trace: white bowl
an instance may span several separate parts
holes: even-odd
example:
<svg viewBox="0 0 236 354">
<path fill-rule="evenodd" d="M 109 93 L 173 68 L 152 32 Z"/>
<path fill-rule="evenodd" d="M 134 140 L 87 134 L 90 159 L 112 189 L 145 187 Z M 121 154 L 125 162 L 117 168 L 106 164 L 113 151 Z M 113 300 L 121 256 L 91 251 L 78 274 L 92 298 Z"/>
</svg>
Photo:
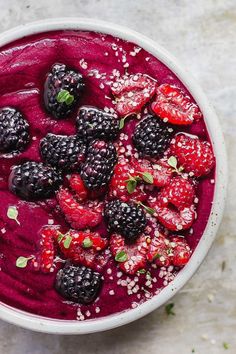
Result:
<svg viewBox="0 0 236 354">
<path fill-rule="evenodd" d="M 213 146 L 216 159 L 216 183 L 212 211 L 203 235 L 189 262 L 179 273 L 174 280 L 157 295 L 134 309 L 97 319 L 82 321 L 73 321 L 57 320 L 43 317 L 31 314 L 0 303 L 0 318 L 13 324 L 32 330 L 49 333 L 66 334 L 84 334 L 102 331 L 114 328 L 131 322 L 140 318 L 161 306 L 177 293 L 186 283 L 196 271 L 206 256 L 208 251 L 212 244 L 222 218 L 226 195 L 227 175 L 227 167 L 225 147 L 223 136 L 217 117 L 207 99 L 201 89 L 191 76 L 188 71 L 183 69 L 176 59 L 163 48 L 150 39 L 132 30 L 112 24 L 91 19 L 69 18 L 62 18 L 58 19 L 50 19 L 19 26 L 0 35 L 0 47 L 15 40 L 32 34 L 49 31 L 69 29 L 95 31 L 110 34 L 135 43 L 155 56 L 174 72 L 191 93 L 203 112 L 206 124 Z"/>
</svg>

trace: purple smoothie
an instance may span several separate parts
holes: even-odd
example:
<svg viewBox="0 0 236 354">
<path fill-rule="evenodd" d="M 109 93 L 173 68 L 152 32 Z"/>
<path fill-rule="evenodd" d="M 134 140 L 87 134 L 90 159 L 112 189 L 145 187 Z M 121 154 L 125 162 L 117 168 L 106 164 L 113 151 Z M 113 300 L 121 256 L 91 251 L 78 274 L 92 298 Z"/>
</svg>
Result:
<svg viewBox="0 0 236 354">
<path fill-rule="evenodd" d="M 0 52 L 0 107 L 11 106 L 19 109 L 30 123 L 31 143 L 23 153 L 13 157 L 0 157 L 0 193 L 1 197 L 0 216 L 0 301 L 13 307 L 39 315 L 54 318 L 71 320 L 76 319 L 81 320 L 104 316 L 129 309 L 147 300 L 169 283 L 177 273 L 172 267 L 159 269 L 151 267 L 152 287 L 147 286 L 146 275 L 134 276 L 122 275 L 112 258 L 107 254 L 107 263 L 103 270 L 104 282 L 99 298 L 92 305 L 82 306 L 63 300 L 54 289 L 56 272 L 45 274 L 36 271 L 30 265 L 23 269 L 16 268 L 16 259 L 20 256 L 28 256 L 37 252 L 39 240 L 39 230 L 45 225 L 52 223 L 61 225 L 65 230 L 69 230 L 54 198 L 36 203 L 22 201 L 8 190 L 8 178 L 11 167 L 28 160 L 40 161 L 39 142 L 48 132 L 67 135 L 75 133 L 75 112 L 67 119 L 56 121 L 44 109 L 42 99 L 45 76 L 54 62 L 61 62 L 79 71 L 84 75 L 86 87 L 79 105 L 91 105 L 100 108 L 114 108 L 109 85 L 116 77 L 117 71 L 122 75 L 127 71 L 131 74 L 140 72 L 147 74 L 162 83 L 174 84 L 187 92 L 186 88 L 168 68 L 149 53 L 133 44 L 111 36 L 92 32 L 60 31 L 40 34 L 21 39 L 2 48 Z M 200 182 L 197 189 L 198 204 L 197 209 L 198 218 L 194 223 L 191 231 L 185 232 L 186 239 L 194 251 L 203 233 L 210 214 L 214 190 L 214 171 Z M 202 120 L 187 128 L 188 132 L 196 135 L 205 140 L 209 139 L 204 121 Z M 13 205 L 18 208 L 20 225 L 7 217 L 7 208 Z M 122 132 L 130 136 L 136 123 L 131 120 Z M 106 236 L 105 226 L 99 226 L 102 236 Z M 120 139 L 124 147 L 130 143 L 130 137 L 127 141 Z M 139 287 L 136 293 L 130 290 L 137 285 Z M 55 267 L 59 269 L 63 264 L 58 262 Z"/>
</svg>

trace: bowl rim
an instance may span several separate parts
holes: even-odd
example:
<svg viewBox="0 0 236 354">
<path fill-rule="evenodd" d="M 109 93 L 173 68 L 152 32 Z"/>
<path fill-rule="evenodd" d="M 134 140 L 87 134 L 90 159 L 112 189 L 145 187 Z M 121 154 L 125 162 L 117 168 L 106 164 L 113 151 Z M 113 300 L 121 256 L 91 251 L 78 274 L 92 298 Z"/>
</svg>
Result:
<svg viewBox="0 0 236 354">
<path fill-rule="evenodd" d="M 52 319 L 39 316 L 20 310 L 0 302 L 0 318 L 12 324 L 28 329 L 40 332 L 58 334 L 85 334 L 103 331 L 121 326 L 127 324 L 148 314 L 162 305 L 172 297 L 183 287 L 196 271 L 206 256 L 214 240 L 222 218 L 226 198 L 227 178 L 227 162 L 225 145 L 223 135 L 216 115 L 213 109 L 199 85 L 195 81 L 187 69 L 183 69 L 174 56 L 173 56 L 156 42 L 141 34 L 128 28 L 108 22 L 93 19 L 69 17 L 71 18 L 62 18 L 46 19 L 21 25 L 0 34 L 0 47 L 21 38 L 29 35 L 57 30 L 76 30 L 93 31 L 112 35 L 128 41 L 133 42 L 155 56 L 169 68 L 180 79 L 190 92 L 202 110 L 204 118 L 213 147 L 216 159 L 216 181 L 212 209 L 208 222 L 200 241 L 191 258 L 187 265 L 182 269 L 173 281 L 152 298 L 141 304 L 136 308 L 127 310 L 123 312 L 95 319 L 83 321 L 74 321 Z"/>
</svg>

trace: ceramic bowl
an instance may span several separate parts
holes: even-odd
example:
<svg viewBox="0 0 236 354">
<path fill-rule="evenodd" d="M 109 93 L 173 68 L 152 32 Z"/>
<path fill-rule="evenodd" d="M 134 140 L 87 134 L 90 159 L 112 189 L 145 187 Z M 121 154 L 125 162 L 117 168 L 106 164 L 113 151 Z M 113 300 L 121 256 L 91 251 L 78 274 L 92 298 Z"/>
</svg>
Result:
<svg viewBox="0 0 236 354">
<path fill-rule="evenodd" d="M 224 204 L 226 195 L 227 173 L 227 168 L 225 146 L 221 129 L 217 117 L 203 92 L 187 70 L 182 68 L 176 59 L 157 43 L 141 34 L 127 28 L 122 27 L 113 24 L 91 19 L 69 18 L 62 18 L 58 19 L 50 19 L 22 25 L 1 34 L 0 37 L 0 47 L 22 37 L 42 32 L 46 32 L 56 30 L 65 30 L 69 29 L 78 30 L 95 31 L 112 35 L 132 42 L 145 49 L 156 57 L 174 72 L 190 92 L 196 101 L 203 113 L 205 121 L 213 147 L 216 158 L 216 179 L 215 190 L 212 209 L 208 222 L 203 235 L 189 262 L 178 274 L 175 279 L 158 294 L 136 308 L 102 318 L 87 320 L 83 322 L 59 320 L 42 317 L 25 312 L 0 303 L 0 318 L 13 324 L 29 329 L 42 332 L 62 334 L 83 334 L 102 331 L 114 328 L 129 323 L 142 317 L 161 306 L 176 294 L 194 274 L 206 256 L 209 249 L 215 237 L 222 217 Z"/>
</svg>

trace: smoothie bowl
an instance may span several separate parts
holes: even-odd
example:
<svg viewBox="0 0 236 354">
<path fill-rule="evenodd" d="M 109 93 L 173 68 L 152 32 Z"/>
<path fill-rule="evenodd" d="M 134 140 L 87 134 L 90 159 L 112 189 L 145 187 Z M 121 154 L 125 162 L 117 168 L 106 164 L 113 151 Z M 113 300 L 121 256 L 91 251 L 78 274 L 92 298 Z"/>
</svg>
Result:
<svg viewBox="0 0 236 354">
<path fill-rule="evenodd" d="M 0 191 L 1 195 L 0 216 L 0 318 L 33 330 L 64 334 L 96 332 L 116 327 L 141 317 L 160 306 L 178 291 L 194 273 L 206 255 L 212 243 L 221 219 L 224 204 L 226 181 L 226 161 L 223 138 L 215 115 L 202 92 L 187 72 L 182 70 L 172 57 L 152 41 L 132 31 L 97 21 L 77 19 L 58 19 L 33 23 L 7 32 L 0 36 Z"/>
</svg>

